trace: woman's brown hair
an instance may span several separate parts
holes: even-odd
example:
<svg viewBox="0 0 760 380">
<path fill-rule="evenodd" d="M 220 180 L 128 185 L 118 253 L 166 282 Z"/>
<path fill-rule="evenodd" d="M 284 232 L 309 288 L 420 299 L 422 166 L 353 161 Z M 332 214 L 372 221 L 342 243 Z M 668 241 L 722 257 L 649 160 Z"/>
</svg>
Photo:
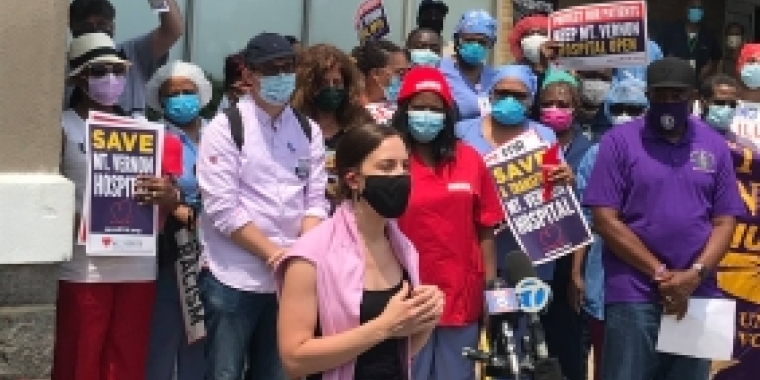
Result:
<svg viewBox="0 0 760 380">
<path fill-rule="evenodd" d="M 336 111 L 336 119 L 342 128 L 363 123 L 369 120 L 366 109 L 362 106 L 361 99 L 362 90 L 361 85 L 362 78 L 355 65 L 349 56 L 334 46 L 326 44 L 318 44 L 310 47 L 299 56 L 296 73 L 296 88 L 291 103 L 294 108 L 313 119 L 317 116 L 317 110 L 315 99 L 320 90 L 324 89 L 324 78 L 327 72 L 336 67 L 339 68 L 344 84 L 346 92 L 346 96 L 343 102 Z"/>
<path fill-rule="evenodd" d="M 367 123 L 358 125 L 346 132 L 338 144 L 335 156 L 335 168 L 338 178 L 338 200 L 351 199 L 351 190 L 345 181 L 345 176 L 353 170 L 356 171 L 372 152 L 378 148 L 385 140 L 391 137 L 397 136 L 403 141 L 401 134 L 394 128 L 387 126 L 374 123 Z"/>
</svg>

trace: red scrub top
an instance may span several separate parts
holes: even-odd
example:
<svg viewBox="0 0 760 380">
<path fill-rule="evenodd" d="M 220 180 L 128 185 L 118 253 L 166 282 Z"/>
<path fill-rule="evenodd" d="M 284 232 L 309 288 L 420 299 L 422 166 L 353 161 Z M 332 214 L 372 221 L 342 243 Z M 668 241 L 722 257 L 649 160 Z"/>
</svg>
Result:
<svg viewBox="0 0 760 380">
<path fill-rule="evenodd" d="M 446 299 L 445 307 L 440 326 L 462 326 L 478 322 L 483 309 L 484 265 L 478 238 L 478 227 L 492 227 L 505 219 L 504 213 L 493 178 L 488 171 L 479 153 L 465 144 L 457 142 L 454 159 L 434 168 L 425 165 L 416 152 L 412 154 L 410 165 L 412 181 L 412 192 L 407 209 L 398 221 L 400 227 L 419 251 L 420 283 L 436 285 L 444 292 Z"/>
</svg>

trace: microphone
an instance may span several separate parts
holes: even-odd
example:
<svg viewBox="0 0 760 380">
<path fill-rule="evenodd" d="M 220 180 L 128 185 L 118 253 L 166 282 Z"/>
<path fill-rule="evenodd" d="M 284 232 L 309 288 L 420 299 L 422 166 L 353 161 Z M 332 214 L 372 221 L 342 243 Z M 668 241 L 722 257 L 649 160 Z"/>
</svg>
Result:
<svg viewBox="0 0 760 380">
<path fill-rule="evenodd" d="M 484 293 L 489 319 L 487 331 L 492 353 L 507 363 L 494 363 L 493 368 L 486 367 L 487 376 L 495 378 L 509 376 L 519 379 L 521 371 L 517 348 L 517 343 L 513 325 L 517 326 L 519 318 L 519 305 L 513 289 L 509 289 L 506 282 L 500 278 L 496 278 L 489 285 Z"/>
<path fill-rule="evenodd" d="M 531 351 L 533 358 L 533 370 L 534 380 L 564 380 L 558 360 L 550 357 L 544 331 L 540 321 L 539 313 L 546 309 L 550 301 L 551 291 L 549 285 L 539 279 L 530 258 L 523 251 L 512 251 L 506 257 L 506 280 L 509 285 L 514 287 L 521 311 L 526 313 L 528 317 L 528 326 L 530 331 Z"/>
</svg>

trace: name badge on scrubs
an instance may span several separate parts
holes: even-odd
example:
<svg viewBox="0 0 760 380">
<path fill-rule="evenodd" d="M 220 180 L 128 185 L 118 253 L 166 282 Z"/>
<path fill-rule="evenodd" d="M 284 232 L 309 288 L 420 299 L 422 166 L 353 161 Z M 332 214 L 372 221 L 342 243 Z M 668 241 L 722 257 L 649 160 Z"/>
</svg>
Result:
<svg viewBox="0 0 760 380">
<path fill-rule="evenodd" d="M 310 158 L 299 158 L 297 161 L 297 165 L 295 169 L 295 174 L 299 179 L 304 180 L 308 178 L 310 174 Z"/>
<path fill-rule="evenodd" d="M 690 59 L 692 60 L 689 60 L 689 62 L 692 67 L 692 68 L 696 68 L 696 61 L 694 59 Z"/>
<path fill-rule="evenodd" d="M 483 117 L 491 113 L 491 106 L 490 99 L 486 96 L 479 96 L 478 99 L 478 105 L 481 117 Z"/>
</svg>

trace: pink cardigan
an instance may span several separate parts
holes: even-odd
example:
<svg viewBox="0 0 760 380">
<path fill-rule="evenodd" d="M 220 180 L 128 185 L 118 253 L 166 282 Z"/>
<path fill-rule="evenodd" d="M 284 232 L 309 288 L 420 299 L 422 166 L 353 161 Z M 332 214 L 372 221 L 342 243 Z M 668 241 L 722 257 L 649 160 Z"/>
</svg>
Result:
<svg viewBox="0 0 760 380">
<path fill-rule="evenodd" d="M 364 289 L 364 263 L 359 235 L 350 202 L 344 202 L 338 207 L 333 216 L 319 225 L 299 239 L 289 251 L 283 261 L 296 257 L 310 261 L 316 268 L 316 288 L 318 303 L 318 316 L 321 332 L 324 336 L 333 335 L 360 326 L 360 306 Z M 388 221 L 387 232 L 394 252 L 400 264 L 408 273 L 411 287 L 419 285 L 419 267 L 417 251 L 398 227 L 395 221 Z M 351 361 L 339 367 L 323 373 L 323 380 L 353 380 L 355 361 Z M 408 343 L 403 359 L 408 373 L 411 361 Z M 281 290 L 283 275 L 281 266 L 277 274 L 278 285 Z"/>
</svg>

